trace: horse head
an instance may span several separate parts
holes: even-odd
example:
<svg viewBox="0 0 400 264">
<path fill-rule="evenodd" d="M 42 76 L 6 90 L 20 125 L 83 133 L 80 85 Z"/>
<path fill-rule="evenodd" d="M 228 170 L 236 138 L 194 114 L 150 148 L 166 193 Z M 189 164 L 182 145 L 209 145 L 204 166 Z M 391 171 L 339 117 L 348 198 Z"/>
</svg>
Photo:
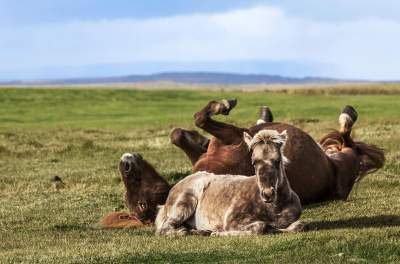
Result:
<svg viewBox="0 0 400 264">
<path fill-rule="evenodd" d="M 156 171 L 140 154 L 134 153 L 124 153 L 120 159 L 119 168 L 124 184 L 126 188 L 125 199 L 126 204 L 129 209 L 131 214 L 136 218 L 144 222 L 154 220 L 157 206 L 164 203 L 170 188 L 168 184 Z"/>
<path fill-rule="evenodd" d="M 252 151 L 251 160 L 255 170 L 257 179 L 257 183 L 260 190 L 261 197 L 264 202 L 269 203 L 276 201 L 278 186 L 284 181 L 284 166 L 288 163 L 288 159 L 284 156 L 283 151 L 287 138 L 286 130 L 280 133 L 275 130 L 261 130 L 253 137 L 252 137 L 244 131 L 244 140 L 248 146 L 250 151 Z"/>
</svg>

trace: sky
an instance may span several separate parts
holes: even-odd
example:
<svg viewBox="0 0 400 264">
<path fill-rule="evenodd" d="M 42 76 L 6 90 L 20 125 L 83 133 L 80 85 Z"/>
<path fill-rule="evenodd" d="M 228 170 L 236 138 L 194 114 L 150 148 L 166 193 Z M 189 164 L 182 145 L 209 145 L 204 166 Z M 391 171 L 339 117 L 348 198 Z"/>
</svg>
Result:
<svg viewBox="0 0 400 264">
<path fill-rule="evenodd" d="M 144 1 L 112 0 L 83 0 L 79 1 L 59 0 L 0 0 L 0 80 L 72 78 L 77 77 L 98 77 L 178 71 L 206 71 L 275 74 L 295 77 L 316 76 L 350 79 L 381 80 L 400 80 L 400 1 L 394 0 L 304 0 L 300 1 L 276 0 L 265 1 L 257 0 L 148 0 Z"/>
</svg>

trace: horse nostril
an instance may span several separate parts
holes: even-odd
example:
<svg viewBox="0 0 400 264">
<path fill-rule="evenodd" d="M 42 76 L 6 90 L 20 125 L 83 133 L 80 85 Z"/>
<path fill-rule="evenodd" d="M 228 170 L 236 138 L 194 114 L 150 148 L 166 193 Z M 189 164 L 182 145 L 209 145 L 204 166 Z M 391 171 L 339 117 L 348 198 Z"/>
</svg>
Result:
<svg viewBox="0 0 400 264">
<path fill-rule="evenodd" d="M 129 162 L 125 161 L 123 163 L 123 168 L 125 172 L 129 172 L 130 168 L 131 167 Z"/>
<path fill-rule="evenodd" d="M 269 203 L 273 202 L 272 201 L 272 197 L 268 197 L 264 199 L 264 202 Z"/>
</svg>

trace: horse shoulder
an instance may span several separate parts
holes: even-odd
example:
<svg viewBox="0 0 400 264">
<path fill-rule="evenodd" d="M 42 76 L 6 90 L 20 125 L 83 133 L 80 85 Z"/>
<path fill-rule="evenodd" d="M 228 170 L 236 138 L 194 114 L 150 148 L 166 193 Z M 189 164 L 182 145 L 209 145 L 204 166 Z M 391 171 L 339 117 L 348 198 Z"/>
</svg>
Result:
<svg viewBox="0 0 400 264">
<path fill-rule="evenodd" d="M 191 193 L 195 196 L 197 197 L 201 195 L 205 187 L 206 188 L 209 184 L 209 183 L 211 179 L 216 176 L 214 174 L 203 171 L 199 171 L 186 177 L 173 186 L 169 193 L 167 200 L 167 203 L 178 198 L 179 195 L 183 193 Z"/>
</svg>

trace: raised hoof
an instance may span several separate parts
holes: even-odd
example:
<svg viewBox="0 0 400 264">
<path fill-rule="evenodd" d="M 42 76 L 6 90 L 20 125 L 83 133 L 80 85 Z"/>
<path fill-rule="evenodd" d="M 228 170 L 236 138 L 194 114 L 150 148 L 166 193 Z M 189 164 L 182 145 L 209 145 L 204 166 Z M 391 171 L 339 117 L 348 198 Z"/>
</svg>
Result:
<svg viewBox="0 0 400 264">
<path fill-rule="evenodd" d="M 354 123 L 356 122 L 358 117 L 358 113 L 356 111 L 352 106 L 348 105 L 347 105 L 343 108 L 342 113 L 349 115 L 353 122 Z"/>
<path fill-rule="evenodd" d="M 260 109 L 259 115 L 259 119 L 264 121 L 267 122 L 273 122 L 273 115 L 269 107 L 265 106 L 261 106 Z"/>
<path fill-rule="evenodd" d="M 231 110 L 235 107 L 237 103 L 237 99 L 225 99 L 221 100 L 221 102 L 224 106 L 221 111 L 221 114 L 224 115 L 228 115 Z"/>
</svg>

